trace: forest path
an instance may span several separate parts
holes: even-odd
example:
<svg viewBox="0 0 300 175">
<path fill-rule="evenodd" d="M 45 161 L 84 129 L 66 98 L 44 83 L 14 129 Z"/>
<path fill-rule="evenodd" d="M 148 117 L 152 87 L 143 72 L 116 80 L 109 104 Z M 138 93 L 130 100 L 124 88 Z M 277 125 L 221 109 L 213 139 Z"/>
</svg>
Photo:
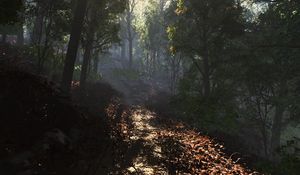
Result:
<svg viewBox="0 0 300 175">
<path fill-rule="evenodd" d="M 152 121 L 156 118 L 156 114 L 148 110 L 144 109 L 140 107 L 136 107 L 132 112 L 131 118 L 133 126 L 133 129 L 129 138 L 130 142 L 139 143 L 138 146 L 134 146 L 131 148 L 135 150 L 130 150 L 127 152 L 135 152 L 138 148 L 139 153 L 132 162 L 132 166 L 127 168 L 127 171 L 131 174 L 142 174 L 146 175 L 159 174 L 163 175 L 164 174 L 168 174 L 166 169 L 163 165 L 162 160 L 163 156 L 162 152 L 161 147 L 158 142 L 158 133 L 159 129 L 156 127 Z"/>
</svg>

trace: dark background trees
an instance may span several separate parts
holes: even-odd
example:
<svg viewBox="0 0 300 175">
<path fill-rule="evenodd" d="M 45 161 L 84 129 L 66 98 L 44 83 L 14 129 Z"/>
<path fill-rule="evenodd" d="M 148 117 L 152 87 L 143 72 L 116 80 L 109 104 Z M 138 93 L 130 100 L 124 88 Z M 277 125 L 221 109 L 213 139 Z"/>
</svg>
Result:
<svg viewBox="0 0 300 175">
<path fill-rule="evenodd" d="M 15 1 L 1 0 L 0 5 L 0 33 L 2 37 L 1 45 L 5 54 L 7 48 L 18 50 L 23 63 L 32 68 L 34 73 L 45 76 L 60 84 L 62 90 L 71 96 L 73 86 L 80 86 L 83 97 L 90 82 L 104 80 L 108 81 L 125 94 L 131 102 L 146 103 L 166 112 L 170 116 L 174 116 L 211 135 L 219 138 L 239 152 L 248 155 L 255 155 L 260 161 L 253 166 L 274 174 L 294 173 L 299 170 L 295 168 L 299 163 L 300 65 L 300 3 L 296 0 L 279 0 L 275 1 L 259 0 L 248 1 L 240 0 L 150 0 L 146 1 L 132 0 L 73 0 L 69 1 L 53 0 L 33 0 Z M 19 58 L 14 54 L 8 57 L 0 54 L 0 61 L 11 62 Z M 236 144 L 230 144 L 231 140 L 237 140 Z"/>
<path fill-rule="evenodd" d="M 179 1 L 169 8 L 176 13 L 171 14 L 168 31 L 170 42 L 170 50 L 174 53 L 184 53 L 186 59 L 190 59 L 190 70 L 184 76 L 180 88 L 179 93 L 175 99 L 175 104 L 182 107 L 182 111 L 189 112 L 183 116 L 195 116 L 190 118 L 191 122 L 199 121 L 198 125 L 214 132 L 227 128 L 225 132 L 242 137 L 248 136 L 247 142 L 251 145 L 251 139 L 256 139 L 255 144 L 260 143 L 255 152 L 265 158 L 277 162 L 283 161 L 286 154 L 284 148 L 291 141 L 287 142 L 283 135 L 287 135 L 286 130 L 292 125 L 300 125 L 294 120 L 297 103 L 297 83 L 299 79 L 299 50 L 298 46 L 299 18 L 299 5 L 297 1 L 265 1 L 243 3 L 238 1 L 202 1 Z M 297 142 L 299 136 L 293 136 L 292 143 Z M 299 148 L 290 145 L 296 154 Z"/>
</svg>

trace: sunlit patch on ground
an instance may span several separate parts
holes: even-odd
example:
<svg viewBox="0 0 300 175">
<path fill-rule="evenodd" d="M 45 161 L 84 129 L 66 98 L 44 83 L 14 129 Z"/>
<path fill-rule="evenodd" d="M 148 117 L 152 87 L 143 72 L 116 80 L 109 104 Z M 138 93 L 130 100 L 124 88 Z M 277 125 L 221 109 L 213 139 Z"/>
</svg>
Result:
<svg viewBox="0 0 300 175">
<path fill-rule="evenodd" d="M 133 166 L 132 166 L 127 169 L 130 173 L 145 174 L 145 175 L 149 174 L 167 174 L 167 173 L 166 169 L 162 166 L 161 167 L 159 162 L 156 162 L 157 165 L 149 164 L 149 157 L 157 158 L 158 159 L 162 157 L 161 151 L 161 147 L 157 144 L 156 140 L 157 136 L 157 132 L 158 128 L 155 127 L 150 124 L 150 120 L 154 119 L 156 114 L 147 110 L 145 110 L 139 107 L 139 108 L 134 111 L 132 115 L 132 119 L 134 127 L 134 131 L 131 133 L 134 135 L 129 138 L 133 140 L 131 141 L 139 140 L 143 140 L 143 145 L 144 143 L 145 147 L 150 148 L 147 150 L 142 150 L 142 151 L 138 157 L 133 161 Z"/>
</svg>

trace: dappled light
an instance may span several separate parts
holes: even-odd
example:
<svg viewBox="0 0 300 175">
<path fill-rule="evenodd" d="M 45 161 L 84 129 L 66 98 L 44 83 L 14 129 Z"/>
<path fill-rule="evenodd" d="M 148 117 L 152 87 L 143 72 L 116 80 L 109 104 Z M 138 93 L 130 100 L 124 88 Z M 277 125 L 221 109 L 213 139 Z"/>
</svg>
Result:
<svg viewBox="0 0 300 175">
<path fill-rule="evenodd" d="M 0 175 L 220 175 L 300 175 L 300 0 L 0 0 Z"/>
</svg>

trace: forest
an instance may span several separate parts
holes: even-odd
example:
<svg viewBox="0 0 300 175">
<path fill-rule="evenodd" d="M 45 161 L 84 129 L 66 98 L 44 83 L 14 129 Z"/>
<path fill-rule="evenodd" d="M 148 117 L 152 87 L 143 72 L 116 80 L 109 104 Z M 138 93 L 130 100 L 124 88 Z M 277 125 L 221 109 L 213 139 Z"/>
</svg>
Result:
<svg viewBox="0 0 300 175">
<path fill-rule="evenodd" d="M 300 175 L 300 0 L 0 0 L 0 175 L 116 175 L 121 174 L 152 175 L 211 175 L 225 174 L 238 175 Z"/>
</svg>

